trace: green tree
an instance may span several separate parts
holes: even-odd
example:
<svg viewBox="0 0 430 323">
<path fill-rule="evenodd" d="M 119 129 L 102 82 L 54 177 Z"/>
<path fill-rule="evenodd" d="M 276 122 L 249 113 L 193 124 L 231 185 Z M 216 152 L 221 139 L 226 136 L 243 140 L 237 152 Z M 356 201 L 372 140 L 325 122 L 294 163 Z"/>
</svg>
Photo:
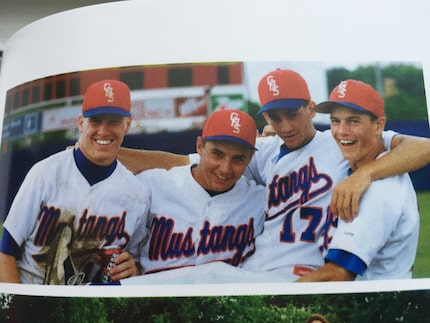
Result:
<svg viewBox="0 0 430 323">
<path fill-rule="evenodd" d="M 256 102 L 253 102 L 249 100 L 248 102 L 247 100 L 248 113 L 254 118 L 256 122 L 257 128 L 263 128 L 266 124 L 266 122 L 263 116 L 262 115 L 258 115 L 257 117 L 257 114 L 260 109 L 260 104 Z"/>
<path fill-rule="evenodd" d="M 350 71 L 344 68 L 334 68 L 327 71 L 327 79 L 328 93 L 342 81 L 349 79 L 354 79 L 362 81 L 369 84 L 379 91 L 384 96 L 385 104 L 385 111 L 388 120 L 425 120 L 428 118 L 422 69 L 412 65 L 400 64 L 393 64 L 382 67 L 376 65 L 360 66 L 354 70 Z"/>
<path fill-rule="evenodd" d="M 105 323 L 111 322 L 108 318 L 103 299 L 97 298 L 71 297 L 67 298 L 61 297 L 53 297 L 31 296 L 15 295 L 9 312 L 10 322 L 30 322 L 34 323 L 43 322 L 55 322 L 84 323 L 88 322 Z"/>
<path fill-rule="evenodd" d="M 382 74 L 385 80 L 392 80 L 391 91 L 386 91 L 391 93 L 386 93 L 385 98 L 387 119 L 391 120 L 420 120 L 427 119 L 427 106 L 425 94 L 424 82 L 422 70 L 413 66 L 407 65 L 390 65 L 383 69 Z"/>
<path fill-rule="evenodd" d="M 350 322 L 361 322 L 365 319 L 372 322 L 429 322 L 430 318 L 430 310 L 428 306 L 430 303 L 430 291 L 426 290 L 420 291 L 389 292 L 368 294 L 360 294 L 350 312 L 349 316 Z"/>
<path fill-rule="evenodd" d="M 336 87 L 341 81 L 353 78 L 353 73 L 347 69 L 338 67 L 336 68 L 330 69 L 326 71 L 327 87 L 328 93 L 330 93 L 332 89 Z"/>
</svg>

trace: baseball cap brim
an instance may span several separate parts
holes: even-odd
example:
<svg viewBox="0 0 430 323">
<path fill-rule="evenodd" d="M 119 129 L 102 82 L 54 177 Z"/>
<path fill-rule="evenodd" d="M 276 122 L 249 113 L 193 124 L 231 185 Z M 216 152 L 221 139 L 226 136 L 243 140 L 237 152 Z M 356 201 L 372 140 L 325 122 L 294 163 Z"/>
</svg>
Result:
<svg viewBox="0 0 430 323">
<path fill-rule="evenodd" d="M 84 117 L 90 117 L 103 114 L 109 114 L 118 115 L 126 117 L 131 117 L 131 113 L 121 108 L 118 108 L 109 106 L 107 107 L 102 107 L 94 108 L 90 110 L 84 111 L 83 114 Z"/>
<path fill-rule="evenodd" d="M 314 110 L 319 113 L 331 113 L 331 111 L 334 107 L 339 105 L 343 106 L 366 113 L 372 113 L 369 111 L 359 106 L 349 102 L 339 101 L 327 101 L 325 102 L 319 103 L 319 104 L 315 106 Z"/>
<path fill-rule="evenodd" d="M 274 100 L 269 102 L 263 106 L 261 108 L 258 112 L 257 115 L 259 115 L 264 112 L 275 109 L 298 109 L 302 106 L 303 106 L 306 100 L 302 99 L 281 99 L 279 100 Z"/>
<path fill-rule="evenodd" d="M 254 150 L 258 150 L 257 149 L 246 141 L 239 138 L 234 137 L 230 136 L 209 136 L 202 139 L 205 141 L 231 141 L 239 143 L 245 146 Z"/>
</svg>

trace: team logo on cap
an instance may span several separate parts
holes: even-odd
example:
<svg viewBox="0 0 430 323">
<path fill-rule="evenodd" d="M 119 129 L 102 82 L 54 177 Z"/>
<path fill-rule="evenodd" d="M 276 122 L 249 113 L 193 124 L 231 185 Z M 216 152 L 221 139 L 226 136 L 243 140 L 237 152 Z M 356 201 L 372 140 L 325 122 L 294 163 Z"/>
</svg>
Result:
<svg viewBox="0 0 430 323">
<path fill-rule="evenodd" d="M 105 97 L 106 97 L 108 102 L 113 102 L 115 101 L 114 96 L 113 88 L 111 84 L 112 83 L 105 83 L 104 85 Z"/>
<path fill-rule="evenodd" d="M 279 95 L 279 88 L 276 81 L 272 75 L 269 75 L 266 80 L 267 82 L 268 88 L 269 86 L 269 91 L 275 96 Z"/>
<path fill-rule="evenodd" d="M 231 125 L 234 130 L 232 131 L 235 133 L 240 133 L 240 118 L 237 112 L 232 112 L 230 116 Z"/>
<path fill-rule="evenodd" d="M 342 81 L 339 85 L 338 88 L 337 93 L 338 91 L 338 97 L 340 98 L 344 98 L 346 96 L 347 88 L 347 83 L 346 81 Z"/>
</svg>

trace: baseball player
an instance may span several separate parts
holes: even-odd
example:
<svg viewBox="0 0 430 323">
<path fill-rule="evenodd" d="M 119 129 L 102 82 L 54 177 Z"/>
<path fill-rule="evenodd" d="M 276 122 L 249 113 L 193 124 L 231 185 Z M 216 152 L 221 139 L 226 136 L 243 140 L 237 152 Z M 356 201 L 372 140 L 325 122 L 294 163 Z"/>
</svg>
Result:
<svg viewBox="0 0 430 323">
<path fill-rule="evenodd" d="M 117 257 L 116 276 L 111 276 L 113 281 L 133 275 L 134 261 L 130 255 L 137 257 L 137 242 L 133 239 L 134 234 L 139 237 L 146 234 L 146 215 L 149 197 L 143 193 L 142 183 L 116 159 L 116 154 L 131 124 L 130 105 L 130 91 L 126 84 L 115 80 L 104 80 L 93 84 L 87 89 L 78 121 L 80 133 L 80 148 L 59 152 L 35 164 L 28 173 L 15 198 L 5 221 L 0 253 L 0 280 L 6 282 L 37 284 L 59 284 L 74 285 L 100 281 L 99 251 L 105 246 L 120 246 L 125 252 Z"/>
<path fill-rule="evenodd" d="M 136 176 L 150 189 L 150 208 L 149 213 L 150 233 L 141 251 L 141 263 L 144 274 L 182 267 L 199 265 L 215 261 L 223 261 L 236 267 L 255 250 L 254 240 L 262 231 L 264 219 L 264 210 L 265 188 L 247 180 L 242 175 L 255 150 L 256 130 L 255 122 L 247 113 L 237 110 L 224 110 L 212 113 L 205 123 L 201 137 L 197 138 L 196 149 L 201 158 L 198 164 L 175 167 L 170 170 L 158 169 L 144 171 Z"/>
<path fill-rule="evenodd" d="M 318 269 L 301 277 L 299 281 L 360 280 L 412 278 L 412 270 L 417 249 L 419 228 L 419 215 L 416 195 L 408 174 L 402 174 L 373 182 L 362 198 L 358 217 L 351 222 L 340 221 L 334 234 L 332 226 L 327 226 L 329 238 L 325 238 L 329 249 L 325 259 L 327 263 Z M 354 172 L 368 163 L 386 153 L 381 137 L 386 121 L 384 114 L 384 101 L 377 91 L 367 84 L 357 80 L 347 80 L 340 83 L 331 93 L 328 101 L 318 104 L 314 110 L 323 113 L 330 113 L 331 131 L 345 159 L 349 161 L 350 171 Z"/>
</svg>

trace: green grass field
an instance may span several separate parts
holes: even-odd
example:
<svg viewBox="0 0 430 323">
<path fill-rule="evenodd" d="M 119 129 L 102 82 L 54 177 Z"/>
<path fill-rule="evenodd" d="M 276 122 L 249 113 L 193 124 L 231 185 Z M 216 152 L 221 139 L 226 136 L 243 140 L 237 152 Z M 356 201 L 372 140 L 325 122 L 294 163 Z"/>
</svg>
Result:
<svg viewBox="0 0 430 323">
<path fill-rule="evenodd" d="M 414 271 L 414 278 L 430 278 L 430 191 L 423 191 L 417 193 L 418 203 L 419 203 L 421 219 L 420 220 L 420 231 L 419 244 L 416 259 Z M 4 228 L 0 224 L 0 236 Z"/>
<path fill-rule="evenodd" d="M 430 191 L 417 192 L 417 196 L 420 209 L 420 232 L 419 243 L 415 265 L 414 272 L 414 278 L 430 278 Z"/>
</svg>

